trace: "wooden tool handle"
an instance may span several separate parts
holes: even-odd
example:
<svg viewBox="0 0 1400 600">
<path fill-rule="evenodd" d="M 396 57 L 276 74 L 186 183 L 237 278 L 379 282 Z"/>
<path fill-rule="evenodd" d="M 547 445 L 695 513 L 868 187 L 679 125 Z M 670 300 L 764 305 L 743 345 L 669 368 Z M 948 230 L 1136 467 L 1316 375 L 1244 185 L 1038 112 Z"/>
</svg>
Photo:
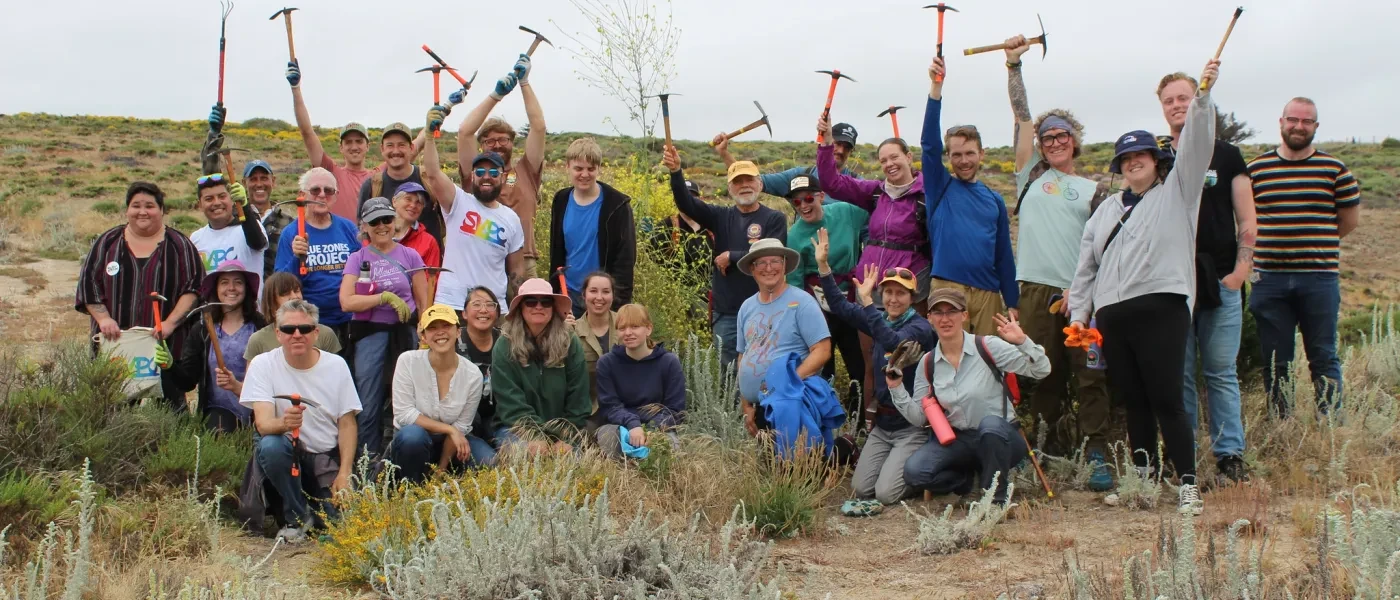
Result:
<svg viewBox="0 0 1400 600">
<path fill-rule="evenodd" d="M 541 43 L 543 41 L 537 36 L 530 46 L 527 52 L 527 56 L 532 57 L 534 53 Z"/>
<path fill-rule="evenodd" d="M 284 17 L 290 60 L 295 62 L 296 60 L 293 35 L 292 22 L 290 13 L 285 13 Z"/>
<path fill-rule="evenodd" d="M 213 315 L 206 311 L 203 315 L 211 346 L 214 351 L 217 365 L 219 369 L 227 370 L 222 350 L 217 337 L 216 327 L 214 322 Z"/>
<path fill-rule="evenodd" d="M 231 154 L 230 152 L 224 152 L 224 158 L 225 168 L 228 182 L 230 186 L 236 182 Z M 244 214 L 241 206 L 236 200 L 233 204 L 235 218 L 235 222 L 242 222 L 244 219 Z"/>
<path fill-rule="evenodd" d="M 1002 43 L 1000 44 L 988 45 L 965 49 L 963 54 L 966 56 L 999 50 L 1003 50 L 1007 48 L 1007 44 Z"/>
<path fill-rule="evenodd" d="M 670 119 L 668 114 L 663 117 L 664 128 L 665 134 L 665 143 L 668 147 L 672 145 L 672 136 Z"/>
</svg>

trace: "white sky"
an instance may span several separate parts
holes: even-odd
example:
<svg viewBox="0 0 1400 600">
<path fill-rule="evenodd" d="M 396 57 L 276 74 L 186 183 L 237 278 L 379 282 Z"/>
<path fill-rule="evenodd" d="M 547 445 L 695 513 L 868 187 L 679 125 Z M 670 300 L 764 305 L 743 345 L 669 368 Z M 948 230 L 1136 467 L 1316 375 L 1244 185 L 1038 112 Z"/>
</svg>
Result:
<svg viewBox="0 0 1400 600">
<path fill-rule="evenodd" d="M 859 80 L 839 86 L 832 117 L 856 124 L 866 144 L 890 136 L 889 122 L 875 115 L 892 103 L 910 107 L 899 113 L 903 137 L 916 142 L 927 91 L 926 67 L 935 49 L 936 13 L 918 0 L 674 0 L 674 22 L 682 28 L 672 108 L 675 137 L 706 140 L 720 130 L 733 130 L 757 117 L 751 100 L 759 100 L 771 116 L 776 140 L 811 140 L 829 80 L 813 70 L 838 68 Z M 977 123 L 989 147 L 1009 144 L 1011 123 L 1001 52 L 964 57 L 961 48 L 998 42 L 1015 33 L 1035 35 L 1038 9 L 1050 34 L 1049 56 L 1042 62 L 1037 47 L 1028 52 L 1024 71 L 1033 113 L 1056 107 L 1070 108 L 1086 124 L 1088 141 L 1107 141 L 1130 129 L 1165 130 L 1153 93 L 1161 75 L 1178 69 L 1196 75 L 1219 42 L 1235 4 L 1214 0 L 1131 1 L 957 0 L 947 20 L 945 46 L 950 72 L 945 92 L 944 123 Z M 0 13 L 0 113 L 37 112 L 201 119 L 216 99 L 218 6 L 217 0 L 2 0 Z M 419 47 L 425 42 L 458 69 L 482 71 L 468 104 L 478 102 L 532 40 L 517 25 L 531 26 L 561 45 L 585 24 L 567 0 L 519 0 L 488 5 L 479 0 L 449 2 L 342 0 L 291 0 L 305 97 L 317 125 L 338 126 L 352 119 L 379 127 L 397 119 L 419 127 L 431 99 L 431 76 L 412 72 L 431 63 Z M 1226 49 L 1216 101 L 1260 131 L 1254 142 L 1276 142 L 1279 111 L 1290 96 L 1305 95 L 1317 100 L 1321 113 L 1320 139 L 1400 137 L 1400 112 L 1395 109 L 1400 86 L 1400 0 L 1255 0 L 1247 8 Z M 239 0 L 230 18 L 225 98 L 232 122 L 260 116 L 294 120 L 284 72 L 287 53 L 283 22 L 267 20 L 283 0 Z M 530 79 L 542 101 L 550 131 L 614 132 L 609 116 L 624 133 L 638 133 L 619 103 L 577 80 L 571 54 L 542 45 Z M 520 127 L 526 120 L 516 93 L 497 111 Z M 761 139 L 761 128 L 743 139 Z M 462 108 L 448 122 L 455 128 Z"/>
</svg>

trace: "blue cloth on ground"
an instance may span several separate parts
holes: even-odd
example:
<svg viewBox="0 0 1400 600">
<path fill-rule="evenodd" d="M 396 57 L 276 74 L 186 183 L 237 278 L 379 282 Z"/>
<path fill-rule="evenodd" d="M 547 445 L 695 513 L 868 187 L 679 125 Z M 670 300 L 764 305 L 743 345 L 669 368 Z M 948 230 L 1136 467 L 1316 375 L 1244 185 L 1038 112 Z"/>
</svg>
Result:
<svg viewBox="0 0 1400 600">
<path fill-rule="evenodd" d="M 630 444 L 629 437 L 629 430 L 624 426 L 618 425 L 620 432 L 620 444 L 623 455 L 630 458 L 643 459 L 649 457 L 649 448 L 645 446 L 635 447 Z"/>
</svg>

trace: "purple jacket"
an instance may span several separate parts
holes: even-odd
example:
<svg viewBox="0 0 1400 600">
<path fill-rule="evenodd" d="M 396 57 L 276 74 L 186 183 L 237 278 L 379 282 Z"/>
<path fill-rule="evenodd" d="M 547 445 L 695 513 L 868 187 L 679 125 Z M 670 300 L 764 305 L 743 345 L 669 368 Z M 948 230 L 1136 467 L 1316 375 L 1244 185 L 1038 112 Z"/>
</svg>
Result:
<svg viewBox="0 0 1400 600">
<path fill-rule="evenodd" d="M 871 213 L 869 224 L 869 239 L 856 266 L 855 273 L 863 273 L 866 264 L 876 264 L 882 272 L 889 267 L 906 267 L 918 274 L 930 265 L 927 229 L 921 225 L 924 208 L 924 185 L 922 172 L 917 172 L 910 190 L 899 199 L 892 199 L 885 190 L 883 180 L 864 180 L 841 174 L 837 169 L 831 146 L 819 146 L 817 156 L 818 178 L 823 191 L 832 198 L 857 205 Z M 888 243 L 896 247 L 885 247 L 882 243 Z"/>
</svg>

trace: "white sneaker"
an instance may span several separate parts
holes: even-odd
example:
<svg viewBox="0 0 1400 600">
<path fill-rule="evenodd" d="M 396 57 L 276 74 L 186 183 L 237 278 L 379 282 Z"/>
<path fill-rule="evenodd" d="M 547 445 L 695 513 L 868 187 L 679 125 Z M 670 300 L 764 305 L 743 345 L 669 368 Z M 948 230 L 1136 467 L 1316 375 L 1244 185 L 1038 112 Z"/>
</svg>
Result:
<svg viewBox="0 0 1400 600">
<path fill-rule="evenodd" d="M 301 528 L 293 527 L 284 527 L 277 533 L 277 538 L 282 540 L 289 545 L 295 545 L 303 543 L 308 539 L 306 533 Z"/>
<path fill-rule="evenodd" d="M 1199 490 L 1197 486 L 1193 484 L 1183 484 L 1179 489 L 1179 513 L 1197 516 L 1201 515 L 1203 511 L 1203 502 L 1200 497 Z"/>
</svg>

